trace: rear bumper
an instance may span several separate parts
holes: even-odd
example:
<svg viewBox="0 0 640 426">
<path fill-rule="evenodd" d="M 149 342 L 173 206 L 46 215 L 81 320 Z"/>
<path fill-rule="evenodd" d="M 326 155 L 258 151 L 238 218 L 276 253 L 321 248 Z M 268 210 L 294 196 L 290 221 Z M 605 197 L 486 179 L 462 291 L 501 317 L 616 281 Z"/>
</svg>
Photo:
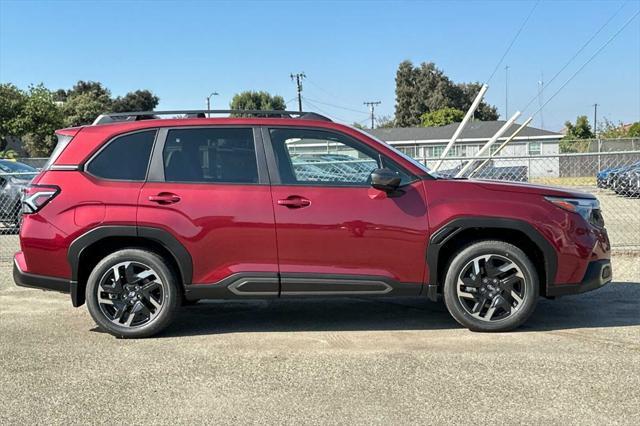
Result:
<svg viewBox="0 0 640 426">
<path fill-rule="evenodd" d="M 76 281 L 57 277 L 38 275 L 25 272 L 20 268 L 19 263 L 18 256 L 14 257 L 13 270 L 13 278 L 16 285 L 22 287 L 33 288 L 48 291 L 54 291 L 62 293 L 70 294 L 73 306 L 76 307 L 80 306 L 85 302 L 80 297 L 77 290 L 77 285 Z"/>
<path fill-rule="evenodd" d="M 18 265 L 17 261 L 14 260 L 13 269 L 13 276 L 15 284 L 22 287 L 35 288 L 43 290 L 54 291 L 65 293 L 71 293 L 71 284 L 70 280 L 61 278 L 38 275 L 23 272 Z"/>
<path fill-rule="evenodd" d="M 551 286 L 547 289 L 547 296 L 553 297 L 583 293 L 597 289 L 612 281 L 612 274 L 611 263 L 609 259 L 601 259 L 589 263 L 583 279 L 580 283 L 572 284 L 563 284 Z"/>
</svg>

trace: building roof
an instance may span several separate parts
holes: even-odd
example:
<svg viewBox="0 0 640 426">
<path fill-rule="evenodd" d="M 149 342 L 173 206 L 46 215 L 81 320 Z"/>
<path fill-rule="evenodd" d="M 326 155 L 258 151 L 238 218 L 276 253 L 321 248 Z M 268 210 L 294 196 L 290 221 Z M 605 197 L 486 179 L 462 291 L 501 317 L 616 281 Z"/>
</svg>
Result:
<svg viewBox="0 0 640 426">
<path fill-rule="evenodd" d="M 387 142 L 414 141 L 448 141 L 453 135 L 459 124 L 460 123 L 453 123 L 448 125 L 439 127 L 388 128 L 383 128 L 366 131 L 374 136 Z M 464 140 L 473 141 L 490 139 L 507 122 L 501 119 L 496 121 L 473 121 L 467 124 L 458 140 Z M 562 138 L 562 134 L 533 127 L 528 126 L 519 133 L 515 140 L 556 139 Z M 512 134 L 521 125 L 517 124 L 513 124 L 505 133 L 501 139 L 505 138 Z"/>
</svg>

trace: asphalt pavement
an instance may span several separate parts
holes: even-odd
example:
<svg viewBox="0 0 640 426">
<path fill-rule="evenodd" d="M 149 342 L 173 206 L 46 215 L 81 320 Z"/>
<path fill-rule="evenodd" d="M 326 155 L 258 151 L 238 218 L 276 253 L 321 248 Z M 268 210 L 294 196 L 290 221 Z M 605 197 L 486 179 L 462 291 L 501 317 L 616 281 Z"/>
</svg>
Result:
<svg viewBox="0 0 640 426">
<path fill-rule="evenodd" d="M 4 285 L 0 295 L 0 424 L 313 424 L 517 424 L 637 424 L 640 416 L 640 283 L 616 283 L 594 292 L 551 301 L 541 300 L 533 317 L 518 331 L 500 334 L 478 334 L 462 329 L 450 317 L 443 305 L 419 299 L 339 299 L 295 301 L 209 302 L 183 309 L 175 324 L 159 337 L 141 340 L 119 340 L 97 329 L 85 308 L 72 309 L 68 296 Z"/>
</svg>

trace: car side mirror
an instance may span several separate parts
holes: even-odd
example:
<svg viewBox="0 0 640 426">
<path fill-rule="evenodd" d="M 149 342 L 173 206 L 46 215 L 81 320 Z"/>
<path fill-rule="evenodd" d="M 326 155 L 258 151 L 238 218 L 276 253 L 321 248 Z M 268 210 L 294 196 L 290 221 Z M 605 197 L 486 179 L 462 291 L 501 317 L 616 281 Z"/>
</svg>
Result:
<svg viewBox="0 0 640 426">
<path fill-rule="evenodd" d="M 398 189 L 400 185 L 401 181 L 401 177 L 395 172 L 389 169 L 382 168 L 374 170 L 371 174 L 371 186 L 376 189 L 383 191 L 387 193 L 395 193 Z"/>
</svg>

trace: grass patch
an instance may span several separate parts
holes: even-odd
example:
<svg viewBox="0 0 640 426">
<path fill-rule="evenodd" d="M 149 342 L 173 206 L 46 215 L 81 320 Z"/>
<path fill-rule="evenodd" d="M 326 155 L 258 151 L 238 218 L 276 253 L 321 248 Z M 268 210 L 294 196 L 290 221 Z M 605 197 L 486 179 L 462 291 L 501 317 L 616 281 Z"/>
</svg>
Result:
<svg viewBox="0 0 640 426">
<path fill-rule="evenodd" d="M 596 186 L 596 180 L 595 176 L 589 176 L 587 177 L 545 177 L 531 178 L 530 182 L 534 183 L 543 184 L 563 186 Z"/>
</svg>

